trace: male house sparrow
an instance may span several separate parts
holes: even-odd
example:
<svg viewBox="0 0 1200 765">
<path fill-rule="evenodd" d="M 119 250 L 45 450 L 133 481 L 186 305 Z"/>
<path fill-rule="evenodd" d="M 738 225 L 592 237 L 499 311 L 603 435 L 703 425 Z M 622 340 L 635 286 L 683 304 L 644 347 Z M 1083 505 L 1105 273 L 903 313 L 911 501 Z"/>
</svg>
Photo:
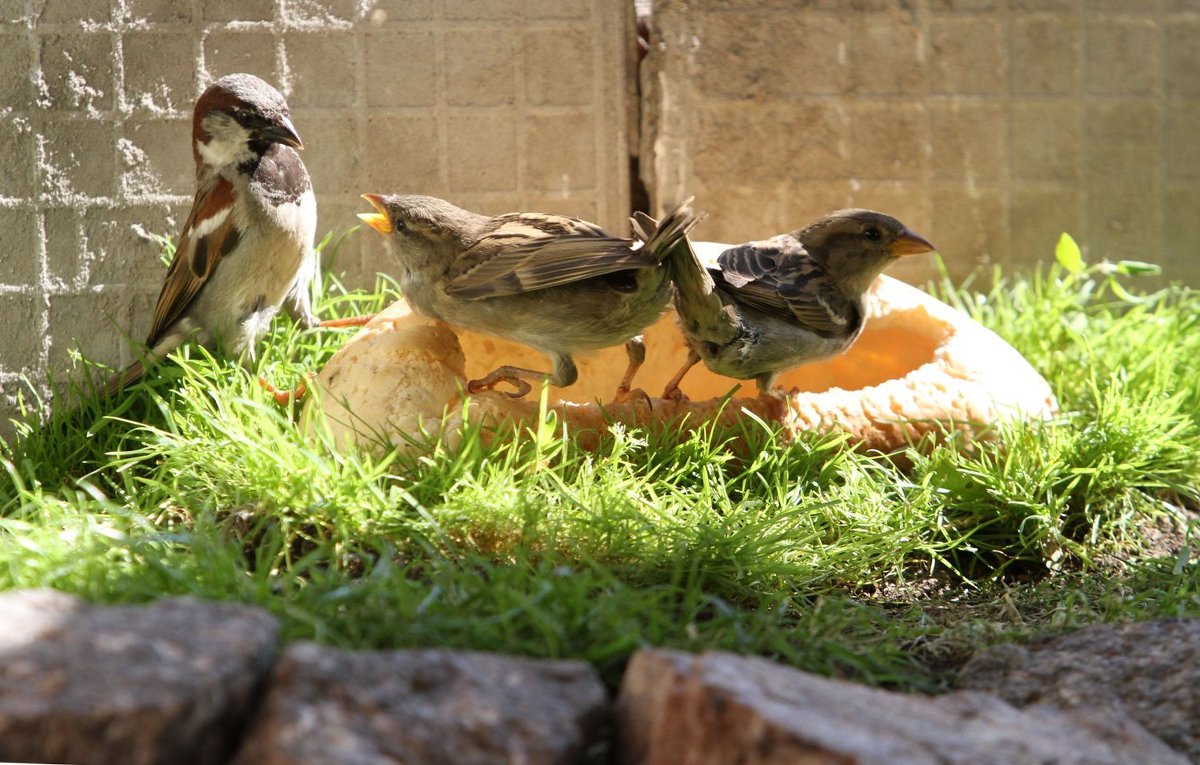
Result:
<svg viewBox="0 0 1200 765">
<path fill-rule="evenodd" d="M 900 257 L 933 251 L 934 246 L 891 216 L 867 209 L 839 210 L 795 232 L 726 249 L 705 268 L 686 239 L 674 246 L 666 261 L 677 289 L 675 303 L 690 350 L 686 363 L 667 385 L 662 398 L 680 398 L 679 382 L 700 359 L 716 374 L 739 379 L 755 378 L 761 395 L 771 395 L 774 382 L 782 371 L 845 351 L 857 339 L 865 323 L 867 289 L 885 268 Z M 653 220 L 640 215 L 634 222 L 635 230 L 652 225 Z"/>
<path fill-rule="evenodd" d="M 318 323 L 311 309 L 308 289 L 318 266 L 313 244 L 316 222 L 316 204 L 309 177 L 296 149 L 303 148 L 282 95 L 265 81 L 248 74 L 231 74 L 217 80 L 204 91 L 194 106 L 192 138 L 197 184 L 193 205 L 181 233 L 156 306 L 146 345 L 150 349 L 144 361 L 136 361 L 108 381 L 101 394 L 107 396 L 141 377 L 148 365 L 190 339 L 230 355 L 254 358 L 255 344 L 286 300 L 288 312 L 308 328 Z"/>
<path fill-rule="evenodd" d="M 593 223 L 563 216 L 524 212 L 490 217 L 473 213 L 434 197 L 363 195 L 378 211 L 358 216 L 386 237 L 401 266 L 399 282 L 406 300 L 421 313 L 453 325 L 514 340 L 540 350 L 551 358 L 554 367 L 550 374 L 505 365 L 467 386 L 472 394 L 505 381 L 517 388 L 512 397 L 524 396 L 531 388 L 525 380 L 548 380 L 559 387 L 572 385 L 579 376 L 571 354 L 625 343 L 631 361 L 617 392 L 618 399 L 628 396 L 633 377 L 646 353 L 639 334 L 665 310 L 672 289 L 661 258 L 698 220 L 685 202 L 646 232 L 642 243 L 612 236 Z"/>
</svg>

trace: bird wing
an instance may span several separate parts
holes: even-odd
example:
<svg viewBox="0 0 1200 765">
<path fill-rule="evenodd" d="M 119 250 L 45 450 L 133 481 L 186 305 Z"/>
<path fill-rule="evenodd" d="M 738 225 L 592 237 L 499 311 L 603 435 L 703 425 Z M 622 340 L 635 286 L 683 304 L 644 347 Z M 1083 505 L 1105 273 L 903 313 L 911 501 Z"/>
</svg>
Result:
<svg viewBox="0 0 1200 765">
<path fill-rule="evenodd" d="M 716 267 L 709 270 L 719 288 L 726 291 L 740 304 L 792 322 L 823 336 L 843 335 L 850 331 L 857 316 L 857 307 L 848 300 L 811 257 L 800 242 L 787 234 L 760 242 L 753 242 L 726 250 L 718 257 Z"/>
<path fill-rule="evenodd" d="M 452 269 L 446 291 L 450 295 L 466 299 L 477 299 L 509 295 L 561 285 L 620 271 L 656 265 L 653 256 L 642 248 L 634 248 L 632 240 L 613 237 L 595 224 L 568 217 L 533 213 L 515 213 L 496 217 L 498 224 L 461 255 Z"/>
<path fill-rule="evenodd" d="M 146 344 L 153 347 L 186 311 L 214 272 L 222 258 L 240 242 L 240 232 L 236 226 L 233 213 L 235 193 L 232 184 L 220 178 L 216 183 L 198 190 L 190 213 L 179 239 L 174 257 L 170 265 L 154 311 L 152 326 Z"/>
</svg>

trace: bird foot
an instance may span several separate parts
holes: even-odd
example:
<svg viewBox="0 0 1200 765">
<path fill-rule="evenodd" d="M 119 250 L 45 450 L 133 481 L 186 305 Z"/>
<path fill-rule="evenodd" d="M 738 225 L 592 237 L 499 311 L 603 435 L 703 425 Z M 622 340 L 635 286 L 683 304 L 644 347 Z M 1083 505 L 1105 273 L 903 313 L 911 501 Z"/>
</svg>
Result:
<svg viewBox="0 0 1200 765">
<path fill-rule="evenodd" d="M 669 385 L 664 390 L 660 397 L 661 399 L 675 403 L 676 405 L 681 404 L 689 400 L 689 397 L 676 385 Z"/>
<path fill-rule="evenodd" d="M 631 389 L 623 386 L 618 388 L 614 396 L 613 403 L 621 404 L 640 403 L 644 404 L 647 409 L 652 408 L 652 399 L 644 389 L 640 388 Z"/>
<path fill-rule="evenodd" d="M 467 383 L 467 391 L 471 394 L 475 394 L 485 390 L 493 390 L 500 382 L 507 382 L 516 389 L 512 392 L 505 392 L 504 395 L 515 399 L 522 398 L 531 391 L 531 385 L 517 376 L 498 371 L 491 373 L 484 377 L 476 380 L 472 380 Z"/>
<path fill-rule="evenodd" d="M 286 407 L 293 402 L 299 402 L 306 396 L 307 390 L 306 383 L 302 380 L 294 389 L 282 390 L 272 384 L 264 377 L 260 375 L 257 379 L 260 386 L 268 393 L 272 395 L 277 404 L 282 407 Z"/>
</svg>

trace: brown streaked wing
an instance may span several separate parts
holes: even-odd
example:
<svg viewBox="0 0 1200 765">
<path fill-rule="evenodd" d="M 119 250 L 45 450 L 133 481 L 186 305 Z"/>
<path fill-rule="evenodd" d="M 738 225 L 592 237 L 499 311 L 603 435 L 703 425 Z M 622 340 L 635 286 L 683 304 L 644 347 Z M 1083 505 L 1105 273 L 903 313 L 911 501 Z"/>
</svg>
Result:
<svg viewBox="0 0 1200 765">
<path fill-rule="evenodd" d="M 451 272 L 446 293 L 466 300 L 510 295 L 570 283 L 623 270 L 654 265 L 654 259 L 638 250 L 632 250 L 630 240 L 613 237 L 595 224 L 568 217 L 528 213 L 517 213 L 497 217 L 500 224 L 461 255 Z"/>
<path fill-rule="evenodd" d="M 832 281 L 821 270 L 797 241 L 788 237 L 777 237 L 772 240 L 742 246 L 725 251 L 717 258 L 721 270 L 709 269 L 719 286 L 744 305 L 783 319 L 790 320 L 823 336 L 834 336 L 848 333 L 857 318 L 857 306 L 850 303 Z"/>
<path fill-rule="evenodd" d="M 178 241 L 178 248 L 170 265 L 155 308 L 153 323 L 146 344 L 153 347 L 190 306 L 221 260 L 238 242 L 240 234 L 235 225 L 232 209 L 234 201 L 234 189 L 228 181 L 220 179 L 210 189 L 198 191 L 191 211 Z M 229 211 L 222 223 L 197 241 L 193 232 L 199 223 L 220 214 L 223 209 Z"/>
</svg>

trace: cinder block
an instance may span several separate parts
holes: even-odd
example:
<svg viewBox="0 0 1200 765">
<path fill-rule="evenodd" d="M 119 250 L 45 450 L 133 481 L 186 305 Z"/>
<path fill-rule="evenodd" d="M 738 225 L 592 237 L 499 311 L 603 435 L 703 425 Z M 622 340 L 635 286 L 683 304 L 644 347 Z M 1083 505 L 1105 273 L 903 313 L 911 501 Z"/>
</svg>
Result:
<svg viewBox="0 0 1200 765">
<path fill-rule="evenodd" d="M 1177 13 L 1200 12 L 1200 0 L 1166 0 L 1166 10 L 1173 13 Z"/>
<path fill-rule="evenodd" d="M 115 106 L 115 82 L 114 78 L 115 48 L 113 35 L 107 32 L 98 31 L 85 33 L 68 32 L 39 35 L 42 72 L 51 108 L 63 110 L 112 110 Z"/>
<path fill-rule="evenodd" d="M 927 78 L 922 52 L 922 34 L 913 17 L 869 16 L 860 16 L 849 39 L 852 91 L 859 94 L 924 94 L 927 90 Z"/>
<path fill-rule="evenodd" d="M 507 111 L 452 114 L 448 121 L 447 157 L 449 188 L 453 191 L 505 191 L 516 189 L 518 157 L 514 113 Z"/>
<path fill-rule="evenodd" d="M 34 5 L 34 15 L 39 24 L 66 24 L 73 25 L 82 22 L 106 22 L 112 20 L 117 6 L 116 0 L 96 0 L 95 2 L 81 3 L 70 0 L 42 0 Z"/>
<path fill-rule="evenodd" d="M 48 279 L 55 289 L 62 291 L 82 288 L 88 280 L 82 245 L 82 217 L 78 210 L 70 207 L 47 207 L 42 212 L 44 223 L 45 241 L 47 261 L 46 266 Z"/>
<path fill-rule="evenodd" d="M 1085 118 L 1089 163 L 1103 158 L 1111 147 L 1139 145 L 1147 156 L 1162 156 L 1162 144 L 1163 104 L 1148 98 L 1125 98 L 1118 99 L 1094 100 L 1087 103 Z"/>
<path fill-rule="evenodd" d="M 31 286 L 39 283 L 41 274 L 39 246 L 40 236 L 37 213 L 29 209 L 0 207 L 0 231 L 3 231 L 4 265 L 0 272 L 0 284 L 10 286 Z"/>
<path fill-rule="evenodd" d="M 848 121 L 845 111 L 836 104 L 820 98 L 791 104 L 767 104 L 756 107 L 748 104 L 720 103 L 709 106 L 697 106 L 692 159 L 695 176 L 737 179 L 743 183 L 765 184 L 803 179 L 839 179 L 847 175 L 847 143 Z"/>
<path fill-rule="evenodd" d="M 193 19 L 191 3 L 181 3 L 176 0 L 125 0 L 125 20 L 132 22 L 143 21 L 153 23 L 187 23 Z"/>
<path fill-rule="evenodd" d="M 360 3 L 355 0 L 280 0 L 281 14 L 286 23 L 327 26 L 341 22 L 349 22 L 356 18 Z"/>
<path fill-rule="evenodd" d="M 1194 285 L 1199 275 L 1196 262 L 1196 255 L 1200 250 L 1200 215 L 1196 215 L 1200 207 L 1200 184 L 1169 184 L 1165 190 L 1164 263 L 1165 276 L 1172 280 L 1181 280 Z"/>
<path fill-rule="evenodd" d="M 425 21 L 434 19 L 435 7 L 433 0 L 378 0 L 371 3 L 371 9 L 367 17 L 370 24 L 375 27 L 384 25 L 418 20 Z"/>
<path fill-rule="evenodd" d="M 45 132 L 48 169 L 42 173 L 43 191 L 52 194 L 80 194 L 93 197 L 108 197 L 116 192 L 116 133 L 114 124 L 110 120 L 88 119 L 51 120 Z"/>
<path fill-rule="evenodd" d="M 505 27 L 496 27 L 484 30 L 468 30 L 448 29 L 443 35 L 446 65 L 446 99 L 449 104 L 464 106 L 510 105 L 516 103 L 515 53 L 516 31 Z"/>
<path fill-rule="evenodd" d="M 1017 17 L 1010 27 L 1010 87 L 1013 94 L 1044 95 L 1070 95 L 1079 93 L 1081 82 L 1082 25 L 1077 19 L 1069 17 Z"/>
<path fill-rule="evenodd" d="M 1149 16 L 1155 14 L 1162 6 L 1162 0 L 1087 0 L 1085 8 L 1090 13 L 1125 13 Z"/>
<path fill-rule="evenodd" d="M 1076 5 L 1076 0 L 1012 0 L 1014 8 L 1019 11 L 1033 11 L 1056 12 L 1066 13 L 1074 10 Z"/>
<path fill-rule="evenodd" d="M 78 351 L 84 358 L 114 365 L 120 360 L 126 344 L 121 328 L 128 323 L 129 306 L 120 292 L 110 292 L 52 295 L 49 300 L 49 328 L 50 342 L 49 367 L 53 374 L 59 376 L 71 369 L 70 358 L 72 350 Z"/>
<path fill-rule="evenodd" d="M 201 0 L 201 12 L 203 20 L 209 22 L 254 21 L 264 21 L 273 19 L 275 15 L 276 0 Z"/>
<path fill-rule="evenodd" d="M 287 63 L 291 73 L 291 92 L 287 95 L 290 108 L 315 107 L 328 108 L 349 107 L 357 103 L 355 70 L 357 63 L 356 49 L 357 36 L 349 32 L 332 32 L 323 30 L 314 32 L 289 32 L 284 37 Z"/>
<path fill-rule="evenodd" d="M 277 73 L 276 41 L 274 35 L 268 31 L 215 29 L 206 34 L 203 44 L 205 69 L 210 81 L 230 73 L 245 72 L 253 74 L 279 88 L 280 83 Z"/>
<path fill-rule="evenodd" d="M 708 97 L 744 100 L 766 97 L 795 98 L 811 94 L 834 94 L 847 92 L 850 80 L 845 44 L 851 22 L 839 16 L 797 15 L 782 17 L 777 14 L 746 12 L 731 12 L 706 16 L 703 29 L 704 43 L 694 55 L 698 65 L 695 86 Z M 697 31 L 684 13 L 684 20 L 678 23 L 689 37 Z M 788 66 L 776 65 L 782 56 L 787 58 Z"/>
<path fill-rule="evenodd" d="M 447 19 L 460 20 L 500 20 L 513 19 L 515 14 L 520 14 L 519 7 L 514 13 L 514 4 L 509 0 L 447 0 L 444 10 L 444 14 Z"/>
<path fill-rule="evenodd" d="M 933 178 L 945 180 L 962 180 L 974 184 L 979 182 L 994 183 L 1006 179 L 1008 126 L 1006 113 L 1001 103 L 956 101 L 949 104 L 934 104 L 930 105 L 931 165 Z"/>
<path fill-rule="evenodd" d="M 1084 207 L 1085 189 L 1079 184 L 1025 183 L 1012 186 L 1010 192 L 1009 228 L 1011 240 L 1011 264 L 1020 271 L 1029 272 L 1035 263 L 1052 260 L 1055 245 L 1061 233 L 1068 233 L 1083 245 L 1087 245 L 1087 230 Z"/>
<path fill-rule="evenodd" d="M 196 77 L 194 63 L 197 46 L 196 35 L 192 32 L 131 31 L 125 34 L 122 41 L 125 69 L 125 100 L 129 106 L 159 113 L 165 110 L 190 113 L 196 93 Z"/>
<path fill-rule="evenodd" d="M 929 131 L 925 106 L 919 102 L 859 102 L 850 107 L 850 170 L 853 177 L 863 179 L 898 180 L 921 178 L 928 163 Z"/>
<path fill-rule="evenodd" d="M 526 18 L 531 20 L 536 19 L 582 19 L 590 17 L 591 13 L 590 3 L 586 0 L 525 0 L 524 6 Z"/>
<path fill-rule="evenodd" d="M 1085 85 L 1088 93 L 1102 95 L 1133 95 L 1146 96 L 1156 92 L 1161 92 L 1159 30 L 1157 22 L 1150 18 L 1093 20 L 1087 24 L 1086 63 Z"/>
<path fill-rule="evenodd" d="M 144 236 L 142 232 L 165 236 L 176 242 L 190 207 L 190 202 L 177 205 L 159 202 L 149 203 L 122 204 L 111 207 L 90 207 L 83 212 L 83 250 L 88 263 L 88 285 L 123 285 L 129 290 L 158 290 L 165 276 L 164 251 L 158 243 Z"/>
<path fill-rule="evenodd" d="M 1197 126 L 1200 126 L 1200 101 L 1190 100 L 1188 101 L 1172 101 L 1165 113 L 1165 118 L 1163 155 L 1166 159 L 1166 172 L 1169 179 L 1200 179 L 1200 143 L 1197 139 Z"/>
<path fill-rule="evenodd" d="M 1158 222 L 1163 218 L 1161 163 L 1147 163 L 1143 151 L 1137 146 L 1109 146 L 1103 151 L 1098 151 L 1089 156 L 1087 210 L 1091 251 L 1094 258 L 1155 260 L 1162 247 L 1162 228 Z"/>
<path fill-rule="evenodd" d="M 928 62 L 931 92 L 957 95 L 1002 93 L 1005 88 L 1005 65 L 1003 45 L 1003 29 L 996 20 L 969 16 L 961 17 L 934 18 L 929 21 L 930 54 Z"/>
<path fill-rule="evenodd" d="M 962 279 L 979 268 L 997 264 L 1006 265 L 1008 261 L 1008 220 L 1006 196 L 1002 189 L 995 187 L 981 187 L 966 195 L 958 185 L 943 187 L 938 186 L 932 190 L 932 220 L 927 237 L 936 245 L 948 271 L 955 279 Z"/>
<path fill-rule="evenodd" d="M 0 370 L 11 373 L 32 373 L 40 364 L 40 352 L 41 338 L 37 331 L 23 331 L 21 332 L 8 332 L 5 342 L 0 343 Z M 44 313 L 38 297 L 32 294 L 12 293 L 0 293 L 0 316 L 11 317 L 21 317 L 29 322 L 30 327 L 37 327 Z"/>
<path fill-rule="evenodd" d="M 18 33 L 0 33 L 0 71 L 5 72 L 5 76 L 0 77 L 0 104 L 19 110 L 31 109 L 34 93 L 33 84 L 34 57 L 27 35 Z"/>
<path fill-rule="evenodd" d="M 445 190 L 440 158 L 444 155 L 437 122 L 434 116 L 405 117 L 377 115 L 370 118 L 367 123 L 366 148 L 362 160 L 365 171 L 365 193 L 422 193 L 440 196 Z"/>
<path fill-rule="evenodd" d="M 537 105 L 579 105 L 592 103 L 594 90 L 593 67 L 593 48 L 589 31 L 584 28 L 572 28 L 563 30 L 553 29 L 530 31 L 524 35 L 525 86 L 528 102 Z"/>
<path fill-rule="evenodd" d="M 1084 134 L 1082 106 L 1078 103 L 1066 101 L 1011 102 L 1010 109 L 1010 136 L 1011 166 L 1014 178 L 1021 180 L 1077 181 L 1082 178 Z"/>
<path fill-rule="evenodd" d="M 122 124 L 123 136 L 130 146 L 118 146 L 123 162 L 121 182 L 122 193 L 127 196 L 136 196 L 149 193 L 163 193 L 179 195 L 193 195 L 195 185 L 195 166 L 191 148 L 191 118 L 149 117 L 131 117 Z"/>
<path fill-rule="evenodd" d="M 4 140 L 0 142 L 0 197 L 29 198 L 35 194 L 36 186 L 36 169 L 35 141 L 31 126 L 27 120 L 17 118 L 11 115 L 0 115 L 0 135 L 4 135 Z"/>
<path fill-rule="evenodd" d="M 969 12 L 973 13 L 994 11 L 1002 9 L 1003 0 L 929 0 L 930 10 L 936 13 L 948 13 Z"/>
<path fill-rule="evenodd" d="M 524 174 L 527 187 L 544 192 L 556 192 L 565 196 L 574 191 L 594 189 L 597 185 L 596 164 L 596 151 L 597 139 L 595 122 L 590 113 L 580 112 L 572 114 L 529 115 L 524 122 L 525 133 L 532 138 L 524 156 Z"/>
<path fill-rule="evenodd" d="M 296 109 L 293 113 L 293 120 L 305 143 L 305 150 L 300 154 L 310 175 L 316 192 L 323 195 L 364 193 L 367 189 L 360 189 L 359 172 L 364 158 L 359 148 L 357 124 L 353 114 L 348 110 L 343 113 L 320 111 L 308 112 Z"/>
<path fill-rule="evenodd" d="M 514 202 L 506 204 L 491 202 L 496 208 L 494 214 L 523 208 L 528 210 L 567 216 L 598 223 L 599 213 L 595 202 L 580 195 L 539 195 L 535 193 L 528 196 L 525 204 Z M 626 237 L 631 234 L 627 226 L 609 230 L 613 235 Z"/>
<path fill-rule="evenodd" d="M 390 32 L 382 31 L 367 35 L 365 42 L 366 102 L 369 107 L 410 106 L 432 106 L 437 100 L 437 76 L 435 68 L 435 51 L 433 35 L 427 32 Z"/>
<path fill-rule="evenodd" d="M 1200 18 L 1186 16 L 1177 18 L 1165 29 L 1166 53 L 1165 57 L 1166 89 L 1167 95 L 1194 98 L 1200 96 Z"/>
<path fill-rule="evenodd" d="M 318 218 L 316 240 L 318 244 L 329 232 L 335 232 L 331 242 L 321 252 L 321 269 L 330 270 L 340 278 L 347 273 L 356 275 L 361 262 L 364 237 L 353 235 L 341 236 L 362 223 L 355 214 L 371 210 L 370 205 L 353 194 L 323 194 L 318 197 Z M 382 240 L 374 231 L 364 227 L 367 233 Z"/>
</svg>

